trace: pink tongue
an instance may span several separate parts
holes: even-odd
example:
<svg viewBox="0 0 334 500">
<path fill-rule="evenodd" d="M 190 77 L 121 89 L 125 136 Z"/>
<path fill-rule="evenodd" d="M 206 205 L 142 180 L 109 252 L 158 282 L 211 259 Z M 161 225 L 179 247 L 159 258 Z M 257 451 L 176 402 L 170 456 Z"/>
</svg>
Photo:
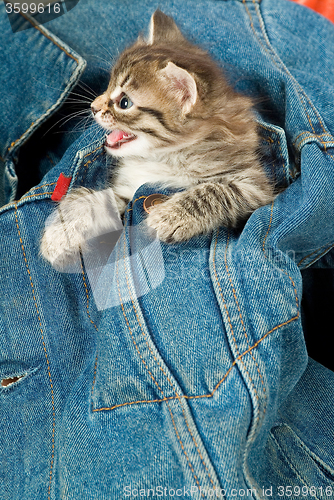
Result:
<svg viewBox="0 0 334 500">
<path fill-rule="evenodd" d="M 107 136 L 107 139 L 110 144 L 113 144 L 122 140 L 123 138 L 128 136 L 129 135 L 120 130 L 115 129 L 112 133 Z"/>
</svg>

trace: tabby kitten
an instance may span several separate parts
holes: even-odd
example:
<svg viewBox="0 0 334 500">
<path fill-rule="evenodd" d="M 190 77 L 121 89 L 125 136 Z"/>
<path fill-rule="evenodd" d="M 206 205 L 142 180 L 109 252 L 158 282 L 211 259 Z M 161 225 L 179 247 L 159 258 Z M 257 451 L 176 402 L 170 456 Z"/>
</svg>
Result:
<svg viewBox="0 0 334 500">
<path fill-rule="evenodd" d="M 274 192 L 260 164 L 258 156 L 259 137 L 250 99 L 235 92 L 226 81 L 221 71 L 206 52 L 187 42 L 172 19 L 158 10 L 152 15 L 148 41 L 140 38 L 135 44 L 123 52 L 112 71 L 108 89 L 90 105 L 96 121 L 107 130 L 105 150 L 119 160 L 113 175 L 110 188 L 84 196 L 88 192 L 83 188 L 75 189 L 59 203 L 63 221 L 56 221 L 47 228 L 42 240 L 41 252 L 51 263 L 61 256 L 67 260 L 85 245 L 85 241 L 99 233 L 114 229 L 114 220 L 111 214 L 114 198 L 121 215 L 137 189 L 144 183 L 156 183 L 163 187 L 183 189 L 156 207 L 147 215 L 147 225 L 156 230 L 159 240 L 170 243 L 185 241 L 196 235 L 209 232 L 221 225 L 233 227 L 244 221 L 256 209 L 273 201 Z M 65 227 L 67 237 L 60 237 L 64 230 L 61 225 Z"/>
</svg>

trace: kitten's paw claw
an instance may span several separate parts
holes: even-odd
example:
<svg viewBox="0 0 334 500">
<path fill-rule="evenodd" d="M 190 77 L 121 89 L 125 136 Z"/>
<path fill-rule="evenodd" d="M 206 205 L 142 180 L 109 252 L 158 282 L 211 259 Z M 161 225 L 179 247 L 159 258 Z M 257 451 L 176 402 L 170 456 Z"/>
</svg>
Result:
<svg viewBox="0 0 334 500">
<path fill-rule="evenodd" d="M 183 242 L 188 240 L 194 236 L 201 233 L 196 220 L 179 204 L 174 202 L 172 199 L 168 201 L 158 205 L 150 212 L 147 218 L 147 224 L 156 231 L 158 238 L 162 241 L 170 244 Z"/>
</svg>

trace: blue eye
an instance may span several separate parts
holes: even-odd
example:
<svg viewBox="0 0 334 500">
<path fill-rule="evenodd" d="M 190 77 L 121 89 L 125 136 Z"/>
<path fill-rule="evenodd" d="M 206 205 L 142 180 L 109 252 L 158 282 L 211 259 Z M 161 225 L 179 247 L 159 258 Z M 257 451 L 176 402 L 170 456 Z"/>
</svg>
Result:
<svg viewBox="0 0 334 500">
<path fill-rule="evenodd" d="M 120 100 L 118 104 L 119 107 L 124 110 L 128 109 L 133 106 L 133 104 L 129 97 L 125 94 L 124 94 Z"/>
</svg>

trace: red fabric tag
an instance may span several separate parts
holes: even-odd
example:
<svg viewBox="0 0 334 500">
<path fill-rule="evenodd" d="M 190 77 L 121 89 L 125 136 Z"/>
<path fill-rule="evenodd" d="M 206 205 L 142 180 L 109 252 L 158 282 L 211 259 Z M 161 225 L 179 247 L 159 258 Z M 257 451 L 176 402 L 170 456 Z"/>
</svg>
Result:
<svg viewBox="0 0 334 500">
<path fill-rule="evenodd" d="M 55 188 L 51 197 L 52 202 L 53 201 L 60 201 L 62 198 L 67 192 L 69 186 L 72 179 L 72 177 L 66 177 L 62 172 L 59 177 Z"/>
</svg>

